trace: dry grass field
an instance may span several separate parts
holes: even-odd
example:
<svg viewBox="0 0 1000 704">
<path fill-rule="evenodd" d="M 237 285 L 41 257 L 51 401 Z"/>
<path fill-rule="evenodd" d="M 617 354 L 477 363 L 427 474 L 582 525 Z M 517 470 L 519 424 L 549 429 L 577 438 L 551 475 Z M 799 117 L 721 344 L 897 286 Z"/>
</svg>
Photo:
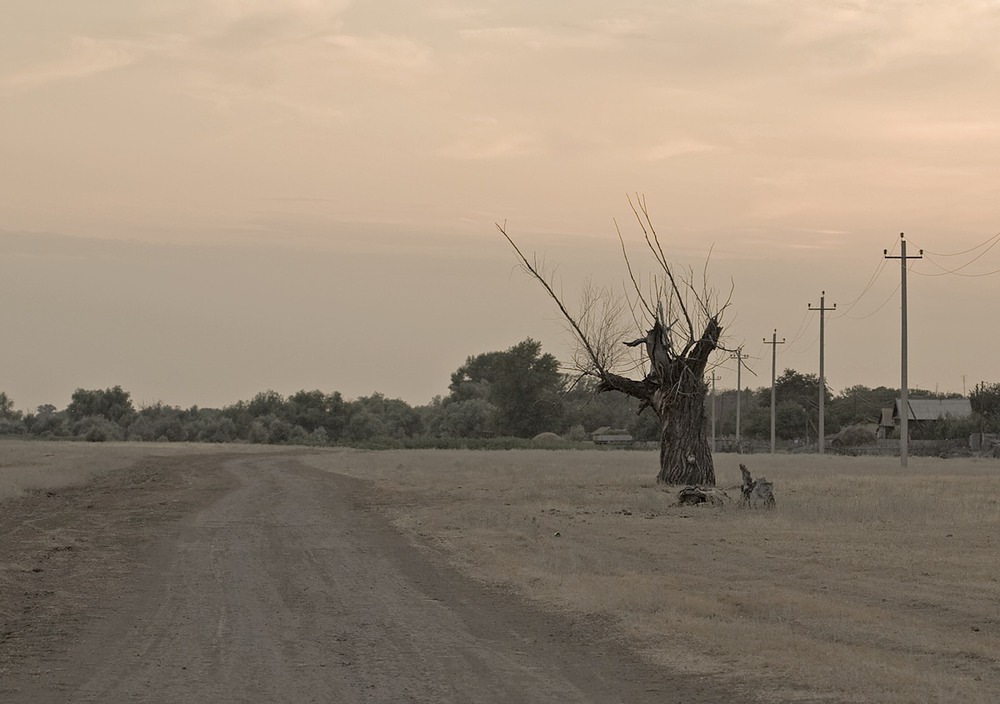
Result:
<svg viewBox="0 0 1000 704">
<path fill-rule="evenodd" d="M 672 492 L 654 484 L 656 453 L 617 451 L 446 451 L 340 452 L 314 454 L 304 460 L 315 466 L 375 480 L 384 490 L 385 507 L 398 527 L 447 554 L 458 567 L 478 579 L 507 586 L 551 607 L 606 617 L 647 658 L 664 666 L 748 684 L 780 701 L 935 702 L 994 702 L 1000 699 L 1000 466 L 996 461 L 913 458 L 904 472 L 897 459 L 778 455 L 716 456 L 720 487 L 739 485 L 738 461 L 775 483 L 777 511 L 675 506 Z"/>
</svg>

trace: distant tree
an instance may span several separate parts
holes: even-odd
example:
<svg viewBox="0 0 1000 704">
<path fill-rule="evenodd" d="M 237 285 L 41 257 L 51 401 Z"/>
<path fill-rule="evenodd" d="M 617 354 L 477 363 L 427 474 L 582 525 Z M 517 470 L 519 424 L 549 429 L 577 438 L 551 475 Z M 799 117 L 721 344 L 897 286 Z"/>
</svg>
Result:
<svg viewBox="0 0 1000 704">
<path fill-rule="evenodd" d="M 82 418 L 73 425 L 73 434 L 91 442 L 119 441 L 124 439 L 124 432 L 119 424 L 102 415 L 93 415 Z"/>
<path fill-rule="evenodd" d="M 329 416 L 328 401 L 328 396 L 319 390 L 309 391 L 302 390 L 290 396 L 287 400 L 284 415 L 287 421 L 310 432 L 325 426 Z"/>
<path fill-rule="evenodd" d="M 783 401 L 796 404 L 804 409 L 818 409 L 819 380 L 816 374 L 804 374 L 791 369 L 786 369 L 775 381 L 775 395 Z M 826 388 L 824 402 L 828 403 L 832 398 L 830 391 Z"/>
<path fill-rule="evenodd" d="M 129 392 L 125 391 L 119 385 L 105 390 L 86 390 L 81 388 L 76 390 L 71 397 L 71 402 L 66 410 L 69 417 L 74 422 L 90 416 L 100 416 L 122 427 L 126 427 L 136 414 Z"/>
<path fill-rule="evenodd" d="M 20 420 L 22 416 L 21 412 L 14 409 L 14 401 L 8 396 L 6 392 L 0 392 L 0 419 L 11 420 Z"/>
<path fill-rule="evenodd" d="M 166 405 L 160 402 L 154 404 L 143 406 L 138 411 L 135 418 L 129 426 L 127 436 L 129 440 L 178 442 L 186 439 L 185 423 L 182 418 L 182 412 L 180 408 Z"/>
<path fill-rule="evenodd" d="M 70 435 L 65 411 L 59 412 L 53 404 L 44 404 L 37 407 L 36 413 L 27 415 L 24 420 L 27 431 L 33 435 L 41 437 L 58 437 Z"/>
<path fill-rule="evenodd" d="M 447 437 L 480 438 L 494 433 L 494 418 L 496 410 L 494 406 L 486 400 L 481 398 L 474 398 L 467 400 L 444 404 L 433 420 L 432 432 L 436 435 Z"/>
<path fill-rule="evenodd" d="M 285 402 L 282 396 L 278 393 L 269 389 L 255 395 L 252 400 L 247 403 L 247 410 L 251 417 L 255 418 L 259 418 L 270 415 L 280 417 L 283 413 L 285 409 Z"/>
<path fill-rule="evenodd" d="M 23 413 L 14 409 L 13 400 L 4 392 L 0 392 L 0 435 L 19 435 L 25 433 L 26 429 Z"/>
<path fill-rule="evenodd" d="M 223 443 L 233 442 L 239 437 L 235 422 L 221 411 L 212 409 L 201 409 L 196 417 L 188 423 L 187 432 L 189 438 L 200 442 Z"/>
<path fill-rule="evenodd" d="M 541 432 L 561 429 L 563 378 L 559 370 L 559 364 L 555 357 L 541 351 L 541 343 L 529 338 L 503 351 L 485 353 L 470 357 L 451 377 L 449 402 L 459 402 L 477 399 L 488 401 L 495 408 L 494 421 L 497 434 L 524 437 L 530 437 Z"/>
<path fill-rule="evenodd" d="M 639 415 L 640 401 L 623 394 L 614 394 L 598 393 L 598 382 L 585 376 L 572 385 L 568 379 L 564 384 L 569 387 L 563 396 L 563 420 L 565 426 L 581 425 L 588 433 L 602 427 L 629 429 L 637 424 L 645 427 L 656 415 L 651 412 Z M 632 437 L 638 437 L 634 432 Z"/>
<path fill-rule="evenodd" d="M 365 407 L 361 407 L 351 414 L 344 432 L 344 438 L 349 442 L 365 442 L 387 436 L 385 425 L 379 416 Z"/>
<path fill-rule="evenodd" d="M 326 439 L 322 444 L 331 441 L 336 441 L 342 434 L 348 419 L 348 411 L 347 404 L 339 392 L 325 394 L 319 390 L 307 391 L 303 390 L 295 393 L 286 400 L 284 410 L 284 417 L 289 423 L 301 427 L 310 434 L 322 428 Z"/>
<path fill-rule="evenodd" d="M 379 392 L 367 397 L 360 397 L 350 404 L 347 433 L 354 439 L 369 440 L 376 436 L 398 438 L 414 437 L 423 433 L 423 425 L 421 415 L 402 399 L 389 399 Z M 367 419 L 355 421 L 355 416 L 361 416 Z M 378 424 L 370 422 L 367 418 L 376 419 Z M 358 437 L 359 432 L 366 437 Z M 362 433 L 361 428 L 366 428 Z M 378 431 L 373 430 L 377 427 Z"/>
<path fill-rule="evenodd" d="M 1000 418 L 1000 384 L 980 382 L 975 387 L 969 397 L 973 411 L 979 414 L 985 418 L 993 419 Z"/>
<path fill-rule="evenodd" d="M 899 395 L 899 390 L 883 386 L 872 388 L 861 385 L 856 385 L 845 389 L 833 398 L 828 410 L 828 418 L 832 418 L 837 426 L 842 427 L 862 423 L 873 423 L 878 422 L 883 408 L 892 408 Z"/>
</svg>

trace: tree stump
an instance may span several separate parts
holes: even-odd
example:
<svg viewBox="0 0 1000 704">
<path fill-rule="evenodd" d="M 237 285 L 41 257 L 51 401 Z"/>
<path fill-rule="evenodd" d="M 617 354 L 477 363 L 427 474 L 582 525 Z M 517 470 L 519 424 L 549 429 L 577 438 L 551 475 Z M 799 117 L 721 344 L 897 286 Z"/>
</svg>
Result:
<svg viewBox="0 0 1000 704">
<path fill-rule="evenodd" d="M 745 464 L 741 462 L 739 466 L 744 480 L 741 489 L 741 497 L 739 505 L 754 508 L 762 507 L 766 509 L 773 509 L 777 505 L 773 489 L 773 484 L 762 477 L 754 479 Z"/>
</svg>

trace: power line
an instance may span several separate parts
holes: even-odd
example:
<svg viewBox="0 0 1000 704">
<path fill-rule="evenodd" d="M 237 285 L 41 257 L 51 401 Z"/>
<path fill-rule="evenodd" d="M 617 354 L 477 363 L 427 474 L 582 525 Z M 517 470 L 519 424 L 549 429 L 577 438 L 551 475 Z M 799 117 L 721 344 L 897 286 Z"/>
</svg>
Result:
<svg viewBox="0 0 1000 704">
<path fill-rule="evenodd" d="M 897 284 L 897 285 L 885 300 L 873 311 L 863 316 L 851 316 L 845 314 L 837 317 L 846 317 L 853 320 L 863 320 L 872 317 L 888 304 L 888 303 L 895 295 L 900 288 L 901 284 Z"/>
<path fill-rule="evenodd" d="M 854 299 L 846 304 L 839 315 L 831 315 L 831 319 L 835 319 L 843 317 L 850 317 L 849 315 L 852 310 L 871 289 L 882 273 L 887 265 L 887 261 L 884 256 L 877 264 L 873 273 L 859 295 Z M 885 250 L 887 254 L 892 254 L 895 250 L 898 244 L 898 240 L 893 240 L 892 247 Z"/>
<path fill-rule="evenodd" d="M 979 277 L 992 275 L 1000 273 L 1000 269 L 976 274 L 965 274 L 960 272 L 983 257 L 998 244 L 1000 244 L 1000 231 L 993 236 L 973 248 L 961 252 L 951 253 L 937 253 L 920 250 L 926 254 L 945 257 L 961 256 L 985 247 L 985 249 L 967 262 L 954 268 L 948 268 L 928 257 L 928 261 L 942 271 L 933 273 L 913 272 L 921 276 L 932 277 L 942 276 L 951 274 L 966 277 Z"/>
<path fill-rule="evenodd" d="M 793 337 L 788 343 L 790 347 L 795 344 L 798 340 L 804 333 L 807 327 L 807 322 L 809 315 L 809 311 L 807 310 L 802 319 L 799 325 L 796 333 Z"/>
<path fill-rule="evenodd" d="M 989 244 L 991 249 L 1000 239 L 1000 232 L 999 232 L 979 244 L 969 249 L 960 252 L 950 253 L 946 253 L 934 252 L 926 249 L 922 250 L 926 256 L 927 253 L 936 256 L 960 256 L 972 252 Z"/>
</svg>

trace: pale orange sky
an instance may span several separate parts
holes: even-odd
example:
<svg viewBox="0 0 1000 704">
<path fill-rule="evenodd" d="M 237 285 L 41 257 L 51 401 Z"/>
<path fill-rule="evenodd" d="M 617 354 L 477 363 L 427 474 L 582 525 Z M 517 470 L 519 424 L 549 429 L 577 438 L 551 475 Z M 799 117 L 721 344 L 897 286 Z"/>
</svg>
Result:
<svg viewBox="0 0 1000 704">
<path fill-rule="evenodd" d="M 139 401 L 222 406 L 269 387 L 285 394 L 314 387 L 355 397 L 377 391 L 421 404 L 446 391 L 449 375 L 468 355 L 508 347 L 530 335 L 565 360 L 568 343 L 549 300 L 519 273 L 492 223 L 503 219 L 523 246 L 558 262 L 569 295 L 582 278 L 622 279 L 613 218 L 634 238 L 625 193 L 642 192 L 671 251 L 695 266 L 714 245 L 711 272 L 720 288 L 736 287 L 727 332 L 730 346 L 744 342 L 759 377 L 743 376 L 751 388 L 769 384 L 770 360 L 761 340 L 775 328 L 789 343 L 779 349 L 778 368 L 818 372 L 818 315 L 805 309 L 827 290 L 827 304 L 852 302 L 904 230 L 912 248 L 945 254 L 971 248 L 1000 232 L 1000 7 L 995 0 L 908 2 L 457 2 L 278 0 L 103 0 L 59 5 L 10 0 L 0 30 L 0 284 L 6 374 L 0 384 L 22 409 L 49 402 L 63 407 L 74 389 L 123 385 Z M 960 391 L 980 380 L 1000 381 L 999 333 L 987 318 L 1000 276 L 926 276 L 969 262 L 977 253 L 916 261 L 910 279 L 910 385 Z M 891 263 L 849 314 L 828 318 L 826 370 L 830 386 L 899 384 L 898 262 Z M 1000 270 L 1000 246 L 960 271 L 967 275 Z M 721 370 L 723 388 L 735 385 L 735 373 Z"/>
</svg>

